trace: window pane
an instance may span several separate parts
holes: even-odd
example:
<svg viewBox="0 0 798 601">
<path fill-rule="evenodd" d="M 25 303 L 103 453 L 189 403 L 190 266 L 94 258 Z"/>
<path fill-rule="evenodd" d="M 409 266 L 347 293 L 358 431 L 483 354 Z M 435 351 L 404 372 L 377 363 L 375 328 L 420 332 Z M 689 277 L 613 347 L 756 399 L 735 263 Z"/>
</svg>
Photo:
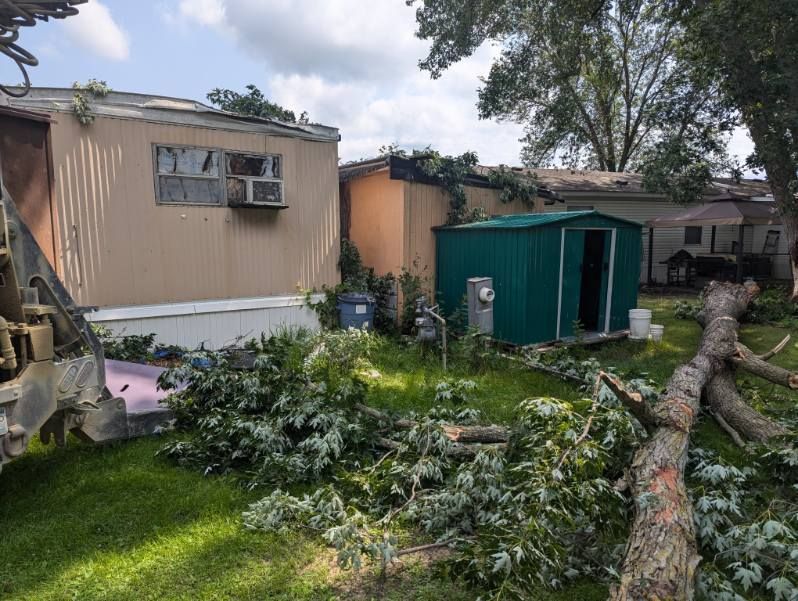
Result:
<svg viewBox="0 0 798 601">
<path fill-rule="evenodd" d="M 263 203 L 283 203 L 281 182 L 263 181 L 252 181 L 253 191 L 253 201 Z"/>
<path fill-rule="evenodd" d="M 196 179 L 185 177 L 159 176 L 160 201 L 164 203 L 188 203 L 214 205 L 221 205 L 221 187 L 218 179 Z"/>
<path fill-rule="evenodd" d="M 696 245 L 700 245 L 702 242 L 702 227 L 698 226 L 689 226 L 685 228 L 684 244 Z"/>
<path fill-rule="evenodd" d="M 164 174 L 219 176 L 219 152 L 213 150 L 157 146 L 157 155 L 158 172 Z"/>
<path fill-rule="evenodd" d="M 226 184 L 227 190 L 227 201 L 229 205 L 238 205 L 246 201 L 246 180 L 235 178 L 227 178 Z"/>
<path fill-rule="evenodd" d="M 252 177 L 257 177 L 282 178 L 281 165 L 280 157 L 276 155 L 253 155 L 233 153 L 226 153 L 226 173 L 229 175 L 236 175 Z"/>
</svg>

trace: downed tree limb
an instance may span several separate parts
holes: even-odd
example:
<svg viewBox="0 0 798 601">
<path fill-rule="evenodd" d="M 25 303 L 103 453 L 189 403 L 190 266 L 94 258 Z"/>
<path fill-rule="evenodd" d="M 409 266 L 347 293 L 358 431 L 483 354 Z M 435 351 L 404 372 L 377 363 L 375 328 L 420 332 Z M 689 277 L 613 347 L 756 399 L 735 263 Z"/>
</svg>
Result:
<svg viewBox="0 0 798 601">
<path fill-rule="evenodd" d="M 450 547 L 450 546 L 456 542 L 456 539 L 448 539 L 443 541 L 416 546 L 398 550 L 396 554 L 399 557 L 406 555 L 424 552 L 426 551 Z"/>
<path fill-rule="evenodd" d="M 508 428 L 494 425 L 484 426 L 470 426 L 450 425 L 446 424 L 442 428 L 444 432 L 451 441 L 462 443 L 506 443 L 509 439 L 510 432 Z"/>
<path fill-rule="evenodd" d="M 759 356 L 759 358 L 765 361 L 769 360 L 771 358 L 785 348 L 792 336 L 788 334 L 778 345 L 769 351 Z"/>
<path fill-rule="evenodd" d="M 591 383 L 581 377 L 559 370 L 555 368 L 531 361 L 527 358 L 521 358 L 504 353 L 503 352 L 500 356 L 511 361 L 517 362 L 522 364 L 530 369 L 542 372 L 574 383 L 580 385 L 585 385 Z"/>
<path fill-rule="evenodd" d="M 635 514 L 621 569 L 621 578 L 610 594 L 612 601 L 641 601 L 687 600 L 693 598 L 696 568 L 700 560 L 697 548 L 692 510 L 684 480 L 690 433 L 700 409 L 702 389 L 719 373 L 727 367 L 726 360 L 736 352 L 738 320 L 758 290 L 755 284 L 737 285 L 713 282 L 705 290 L 703 308 L 697 319 L 705 327 L 697 352 L 690 362 L 677 367 L 668 383 L 665 391 L 651 408 L 656 428 L 649 440 L 636 452 L 630 470 L 630 486 L 634 501 Z"/>
<path fill-rule="evenodd" d="M 473 460 L 480 451 L 486 450 L 494 452 L 502 452 L 507 450 L 507 443 L 493 443 L 489 444 L 477 443 L 463 444 L 465 443 L 453 443 L 446 453 L 448 457 L 456 461 L 468 461 Z M 385 437 L 377 437 L 375 442 L 378 447 L 386 450 L 393 451 L 397 450 L 401 447 L 400 443 Z"/>
<path fill-rule="evenodd" d="M 473 426 L 446 424 L 442 428 L 447 437 L 454 442 L 466 444 L 473 443 L 505 443 L 509 441 L 510 435 L 510 428 L 494 425 L 483 426 L 479 425 Z M 408 429 L 418 426 L 418 421 L 403 419 L 394 420 L 387 414 L 361 403 L 356 403 L 354 409 L 380 422 L 384 422 L 397 429 Z"/>
<path fill-rule="evenodd" d="M 710 412 L 712 416 L 721 428 L 729 435 L 732 440 L 738 447 L 743 448 L 745 447 L 745 442 L 737 431 L 723 418 L 721 414 L 714 412 Z"/>
<path fill-rule="evenodd" d="M 777 422 L 770 419 L 753 408 L 742 399 L 736 387 L 734 371 L 727 368 L 713 377 L 706 389 L 706 399 L 710 410 L 716 418 L 723 420 L 731 430 L 746 440 L 757 442 L 765 442 L 770 439 L 787 433 L 787 429 Z M 743 446 L 728 429 L 724 428 L 738 445 Z M 722 427 L 723 423 L 718 420 Z"/>
<path fill-rule="evenodd" d="M 758 376 L 771 382 L 793 390 L 798 389 L 798 374 L 778 366 L 772 364 L 758 356 L 745 346 L 741 344 L 737 344 L 736 353 L 729 359 L 738 367 L 754 375 Z"/>
<path fill-rule="evenodd" d="M 615 395 L 618 399 L 638 420 L 648 431 L 657 424 L 657 416 L 654 412 L 650 404 L 644 399 L 640 393 L 628 391 L 618 379 L 601 370 L 598 377 Z"/>
</svg>

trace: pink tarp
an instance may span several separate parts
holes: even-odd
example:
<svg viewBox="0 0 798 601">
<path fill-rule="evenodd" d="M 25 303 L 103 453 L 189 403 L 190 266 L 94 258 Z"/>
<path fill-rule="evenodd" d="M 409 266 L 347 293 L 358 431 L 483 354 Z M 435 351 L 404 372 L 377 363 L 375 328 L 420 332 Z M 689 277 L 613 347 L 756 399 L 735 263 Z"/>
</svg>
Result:
<svg viewBox="0 0 798 601">
<path fill-rule="evenodd" d="M 168 395 L 166 391 L 156 389 L 159 375 L 164 372 L 165 368 L 143 364 L 112 360 L 106 360 L 106 386 L 114 396 L 119 396 L 125 399 L 128 412 L 148 411 L 164 407 L 159 403 Z"/>
</svg>

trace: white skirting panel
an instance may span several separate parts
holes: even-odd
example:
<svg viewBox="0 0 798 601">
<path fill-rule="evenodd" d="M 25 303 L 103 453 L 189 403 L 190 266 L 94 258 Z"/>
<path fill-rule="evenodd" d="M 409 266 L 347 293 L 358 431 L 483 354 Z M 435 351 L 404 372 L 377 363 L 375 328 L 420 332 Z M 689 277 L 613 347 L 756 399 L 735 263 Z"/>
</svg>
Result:
<svg viewBox="0 0 798 601">
<path fill-rule="evenodd" d="M 314 330 L 319 328 L 319 322 L 315 312 L 306 305 L 304 296 L 293 295 L 211 301 L 204 301 L 104 308 L 85 315 L 88 321 L 106 326 L 118 335 L 144 335 L 155 332 L 157 344 L 176 345 L 190 349 L 204 348 L 216 349 L 274 332 L 284 326 L 303 326 Z M 312 303 L 323 299 L 323 295 L 312 295 Z"/>
</svg>

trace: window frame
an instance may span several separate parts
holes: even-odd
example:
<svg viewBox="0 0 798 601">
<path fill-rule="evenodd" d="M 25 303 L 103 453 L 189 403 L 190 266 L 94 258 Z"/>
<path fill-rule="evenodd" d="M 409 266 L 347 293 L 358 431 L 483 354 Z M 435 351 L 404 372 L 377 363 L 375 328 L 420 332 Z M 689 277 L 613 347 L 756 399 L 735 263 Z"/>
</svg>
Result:
<svg viewBox="0 0 798 601">
<path fill-rule="evenodd" d="M 230 150 L 222 150 L 222 163 L 220 167 L 220 177 L 223 178 L 222 184 L 224 189 L 224 200 L 225 206 L 230 206 L 227 197 L 227 179 L 230 178 L 243 180 L 245 184 L 246 194 L 249 195 L 252 190 L 254 181 L 266 181 L 279 183 L 280 187 L 280 194 L 283 201 L 280 205 L 273 203 L 261 203 L 261 206 L 286 206 L 285 199 L 284 180 L 283 168 L 284 170 L 283 155 L 279 153 L 258 153 L 246 151 Z M 275 157 L 279 157 L 280 172 L 283 176 L 279 178 L 260 176 L 251 176 L 231 174 L 226 174 L 227 166 L 226 154 L 238 154 L 248 157 L 261 158 L 269 156 Z M 251 206 L 258 206 L 258 204 L 254 204 Z"/>
<path fill-rule="evenodd" d="M 156 206 L 184 206 L 210 208 L 231 208 L 228 201 L 227 177 L 245 180 L 247 192 L 252 188 L 252 180 L 277 182 L 280 186 L 280 193 L 283 200 L 282 205 L 273 204 L 273 205 L 264 204 L 260 206 L 288 206 L 285 202 L 285 191 L 284 154 L 275 152 L 262 152 L 207 146 L 161 142 L 151 142 L 152 166 L 153 170 L 152 177 Z M 158 166 L 158 147 L 186 149 L 208 151 L 214 151 L 219 153 L 219 172 L 217 176 L 204 175 L 170 174 L 160 173 Z M 207 203 L 186 201 L 174 202 L 162 200 L 160 192 L 160 180 L 161 176 L 193 179 L 216 180 L 220 187 L 220 203 Z M 278 178 L 251 176 L 227 175 L 227 154 L 238 154 L 256 158 L 279 157 L 280 171 L 282 177 Z"/>
<path fill-rule="evenodd" d="M 685 226 L 684 229 L 683 246 L 701 246 L 703 243 L 703 226 Z M 698 230 L 698 242 L 692 242 L 688 241 L 688 230 Z"/>
</svg>

